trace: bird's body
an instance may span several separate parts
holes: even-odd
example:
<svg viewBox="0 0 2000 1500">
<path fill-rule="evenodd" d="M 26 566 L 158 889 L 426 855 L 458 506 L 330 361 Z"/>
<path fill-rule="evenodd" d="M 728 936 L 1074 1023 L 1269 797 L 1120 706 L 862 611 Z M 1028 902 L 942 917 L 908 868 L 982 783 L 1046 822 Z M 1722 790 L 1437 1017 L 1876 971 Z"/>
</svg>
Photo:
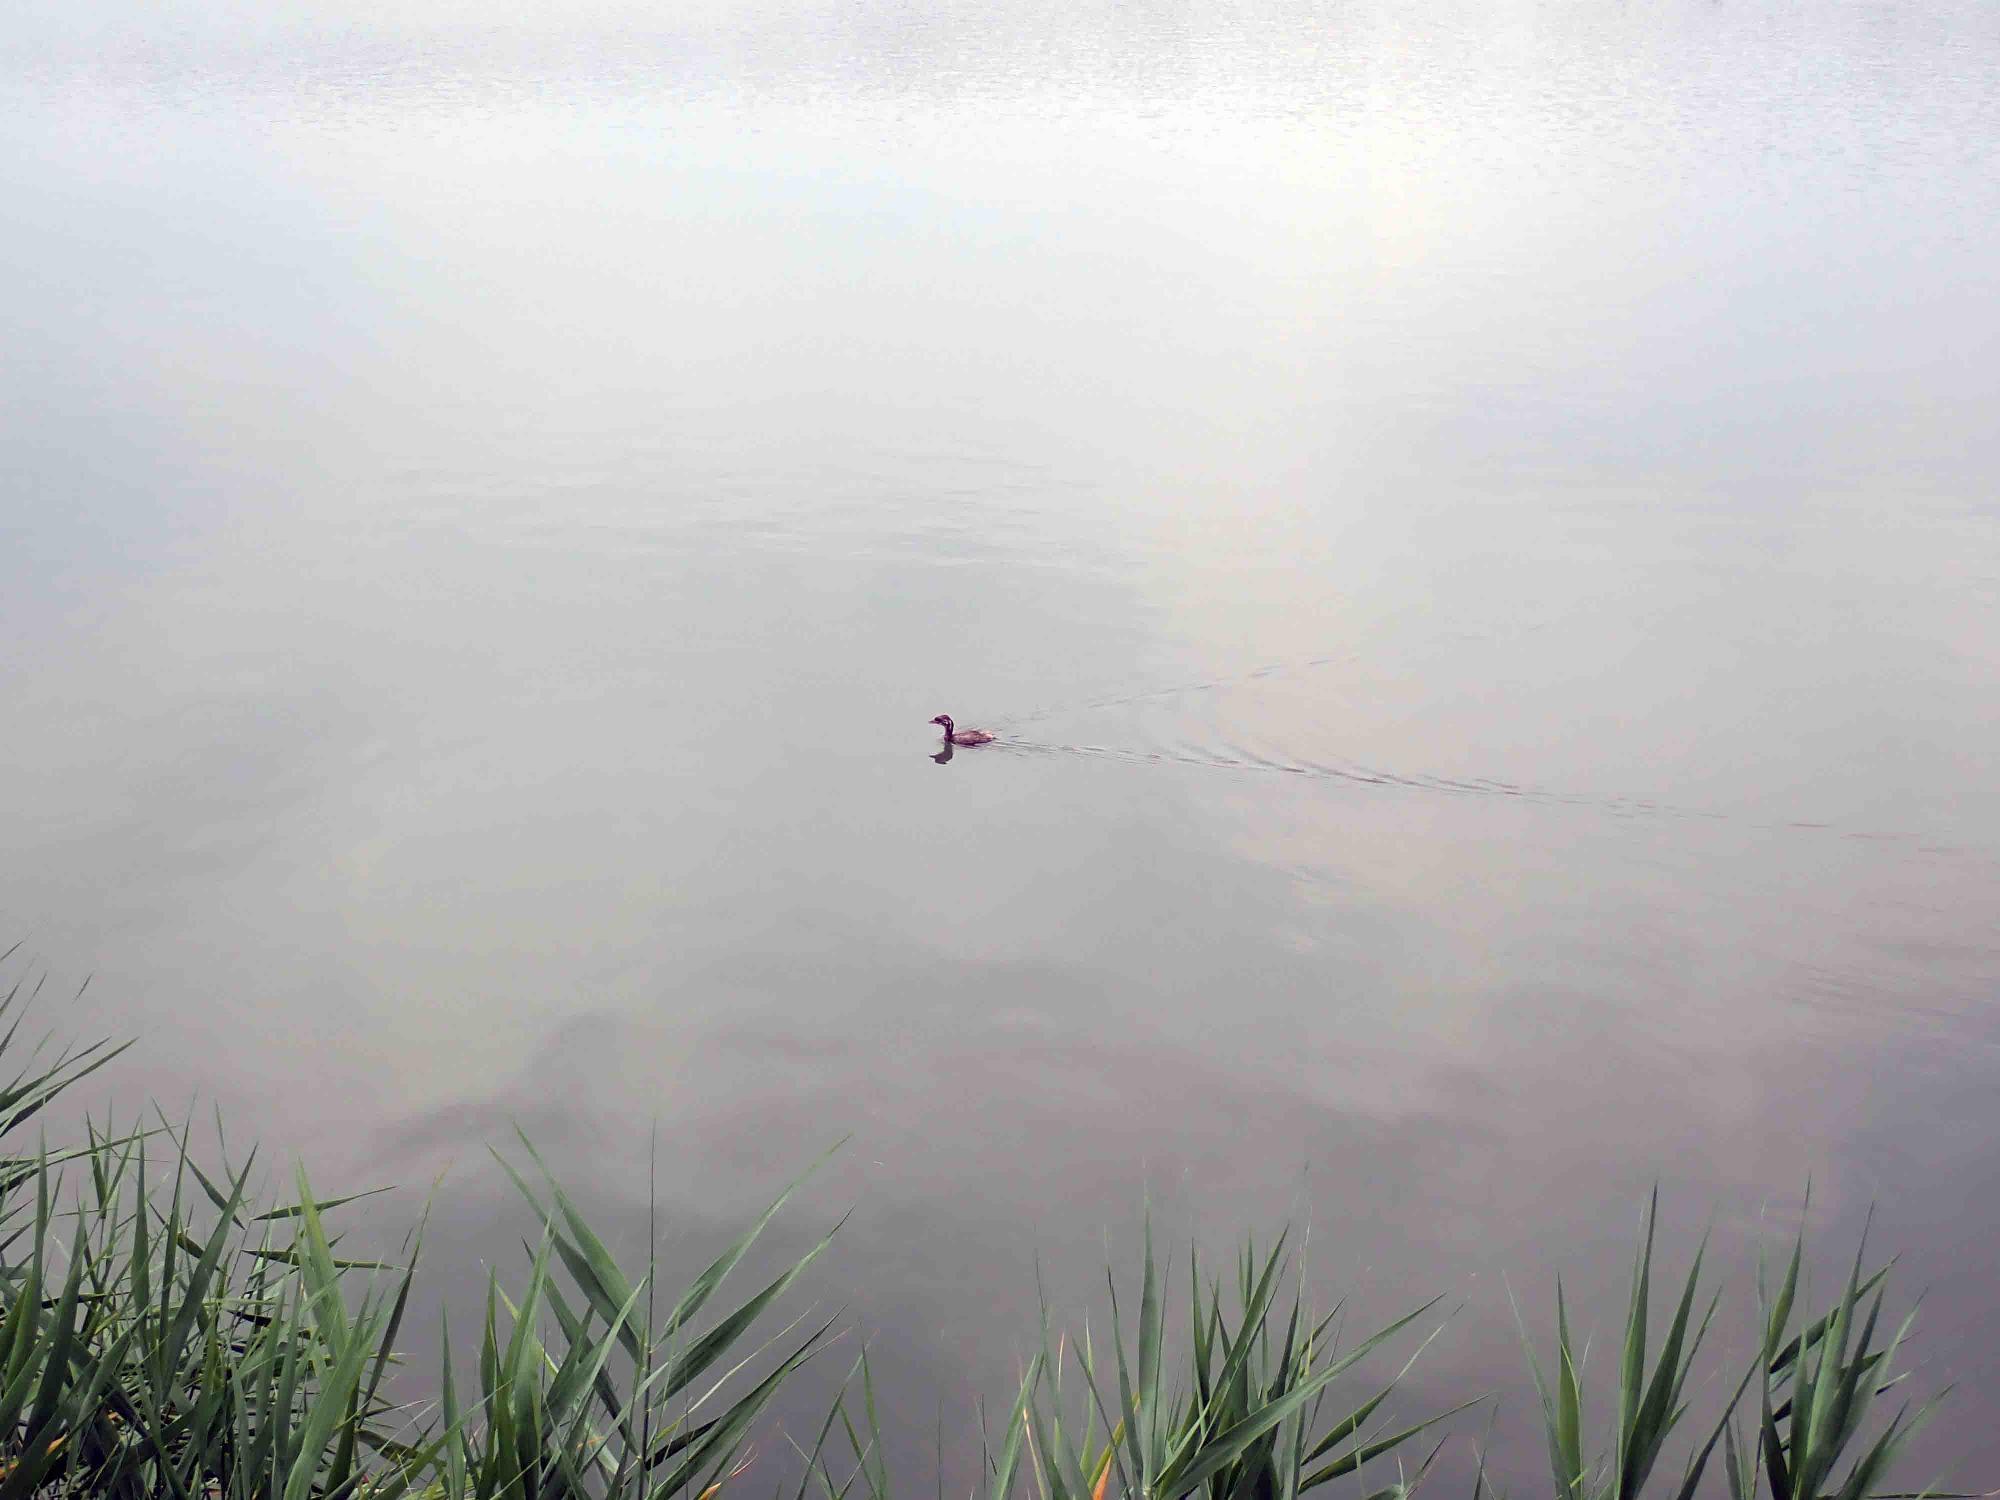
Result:
<svg viewBox="0 0 2000 1500">
<path fill-rule="evenodd" d="M 979 729 L 957 729 L 951 716 L 940 714 L 930 721 L 942 727 L 947 744 L 963 747 L 979 746 L 996 740 L 995 734 Z"/>
</svg>

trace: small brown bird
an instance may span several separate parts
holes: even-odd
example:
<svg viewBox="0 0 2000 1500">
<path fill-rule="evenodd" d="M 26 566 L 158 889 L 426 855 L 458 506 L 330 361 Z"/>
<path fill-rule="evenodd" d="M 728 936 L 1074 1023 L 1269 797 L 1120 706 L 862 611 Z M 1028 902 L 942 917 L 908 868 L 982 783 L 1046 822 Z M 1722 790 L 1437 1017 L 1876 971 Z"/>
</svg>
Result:
<svg viewBox="0 0 2000 1500">
<path fill-rule="evenodd" d="M 994 734 L 980 729 L 957 729 L 950 715 L 939 714 L 929 722 L 943 727 L 945 743 L 963 747 L 977 746 L 991 742 L 997 738 Z"/>
</svg>

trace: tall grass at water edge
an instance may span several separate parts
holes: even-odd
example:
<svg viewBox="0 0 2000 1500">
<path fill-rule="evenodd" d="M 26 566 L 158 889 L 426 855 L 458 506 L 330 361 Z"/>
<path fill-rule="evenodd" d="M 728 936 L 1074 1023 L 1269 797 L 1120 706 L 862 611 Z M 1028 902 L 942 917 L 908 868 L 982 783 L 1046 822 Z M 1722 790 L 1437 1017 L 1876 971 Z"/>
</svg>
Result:
<svg viewBox="0 0 2000 1500">
<path fill-rule="evenodd" d="M 252 1203 L 254 1160 L 198 1162 L 185 1132 L 164 1119 L 122 1132 L 92 1126 L 69 1148 L 21 1147 L 25 1127 L 64 1089 L 114 1059 L 117 1049 L 35 1050 L 9 1076 L 3 1059 L 21 1052 L 18 1015 L 0 1034 L 0 1497 L 39 1495 L 304 1500 L 314 1497 L 702 1500 L 788 1472 L 788 1500 L 890 1500 L 894 1494 L 867 1356 L 858 1356 L 811 1442 L 787 1442 L 791 1462 L 752 1466 L 779 1387 L 840 1336 L 835 1320 L 784 1320 L 783 1301 L 834 1231 L 741 1300 L 721 1290 L 791 1190 L 686 1283 L 673 1288 L 657 1259 L 627 1272 L 524 1141 L 519 1163 L 501 1159 L 537 1229 L 514 1280 L 490 1273 L 472 1356 L 456 1363 L 448 1329 L 430 1403 L 394 1405 L 387 1393 L 422 1243 L 419 1223 L 394 1264 L 344 1257 L 333 1221 L 352 1198 L 316 1199 L 303 1170 L 278 1204 Z M 1146 1246 L 1135 1308 L 1121 1303 L 1112 1278 L 1106 1332 L 1072 1338 L 1044 1324 L 1006 1418 L 984 1441 L 983 1500 L 1287 1500 L 1344 1481 L 1362 1500 L 1401 1500 L 1427 1476 L 1449 1419 L 1479 1401 L 1401 1421 L 1389 1415 L 1404 1371 L 1433 1337 L 1434 1302 L 1346 1344 L 1339 1305 L 1315 1313 L 1283 1239 L 1260 1255 L 1246 1249 L 1226 1284 L 1190 1255 L 1180 1292 Z M 1890 1270 L 1855 1260 L 1839 1300 L 1814 1319 L 1802 1313 L 1802 1241 L 1780 1274 L 1761 1277 L 1757 1354 L 1703 1425 L 1689 1430 L 1687 1380 L 1717 1310 L 1696 1257 L 1649 1358 L 1654 1240 L 1648 1212 L 1615 1376 L 1589 1389 L 1559 1287 L 1552 1373 L 1528 1356 L 1546 1424 L 1555 1500 L 1690 1500 L 1717 1469 L 1731 1500 L 1862 1500 L 1877 1495 L 1935 1401 L 1870 1421 L 1904 1381 L 1894 1364 L 1908 1320 L 1889 1333 L 1881 1315 Z M 1369 1355 L 1407 1349 L 1397 1374 L 1356 1386 Z M 1659 1462 L 1671 1436 L 1688 1431 L 1688 1448 L 1670 1478 Z M 1169 1336 L 1168 1299 L 1186 1295 L 1186 1332 Z M 1608 1415 L 1594 1447 L 1586 1414 L 1602 1401 Z M 21 999 L 18 985 L 0 1004 L 3 1021 Z M 1492 1490 L 1482 1462 L 1473 1500 Z"/>
</svg>

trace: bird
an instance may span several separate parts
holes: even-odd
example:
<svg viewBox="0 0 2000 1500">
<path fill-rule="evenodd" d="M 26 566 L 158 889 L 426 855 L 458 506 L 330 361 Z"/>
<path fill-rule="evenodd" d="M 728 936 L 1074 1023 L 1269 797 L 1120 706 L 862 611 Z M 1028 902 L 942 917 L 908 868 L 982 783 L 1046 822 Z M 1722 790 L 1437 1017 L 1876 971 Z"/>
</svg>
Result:
<svg viewBox="0 0 2000 1500">
<path fill-rule="evenodd" d="M 957 729 L 950 715 L 941 714 L 934 717 L 930 722 L 943 728 L 945 744 L 963 747 L 982 745 L 996 740 L 995 734 L 979 729 Z"/>
</svg>

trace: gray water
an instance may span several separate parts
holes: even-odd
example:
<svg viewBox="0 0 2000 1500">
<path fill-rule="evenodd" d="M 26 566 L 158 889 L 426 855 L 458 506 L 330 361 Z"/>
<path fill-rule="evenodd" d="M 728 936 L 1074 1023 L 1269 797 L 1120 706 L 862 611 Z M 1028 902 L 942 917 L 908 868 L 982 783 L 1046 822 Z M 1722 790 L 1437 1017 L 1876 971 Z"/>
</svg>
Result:
<svg viewBox="0 0 2000 1500">
<path fill-rule="evenodd" d="M 814 1289 L 871 1336 L 900 1452 L 1004 1392 L 1034 1325 L 1036 1256 L 1061 1308 L 1080 1312 L 1102 1258 L 1129 1259 L 1146 1203 L 1165 1237 L 1311 1223 L 1314 1271 L 1376 1311 L 1440 1291 L 1464 1307 L 1420 1368 L 1418 1396 L 1504 1388 L 1494 1453 L 1517 1494 L 1542 1464 L 1501 1279 L 1539 1316 L 1558 1268 L 1606 1337 L 1643 1193 L 1661 1183 L 1678 1257 L 1712 1214 L 1728 1266 L 1809 1215 L 1833 1265 L 1869 1208 L 1925 1303 L 1920 1381 L 1964 1385 L 1908 1482 L 2000 1483 L 1990 1387 L 2000 1372 L 2000 507 L 2000 28 L 1985 4 L 838 4 L 146 6 L 45 2 L 0 19 L 1 925 L 49 982 L 48 1025 L 140 1039 L 93 1105 L 193 1104 L 336 1186 L 439 1187 L 432 1265 L 462 1289 L 515 1242 L 484 1147 L 519 1122 L 600 1213 L 630 1227 L 655 1124 L 671 1245 L 690 1254 L 845 1132 L 789 1232 L 858 1206 Z M 1003 735 L 934 764 L 936 712 Z"/>
</svg>

